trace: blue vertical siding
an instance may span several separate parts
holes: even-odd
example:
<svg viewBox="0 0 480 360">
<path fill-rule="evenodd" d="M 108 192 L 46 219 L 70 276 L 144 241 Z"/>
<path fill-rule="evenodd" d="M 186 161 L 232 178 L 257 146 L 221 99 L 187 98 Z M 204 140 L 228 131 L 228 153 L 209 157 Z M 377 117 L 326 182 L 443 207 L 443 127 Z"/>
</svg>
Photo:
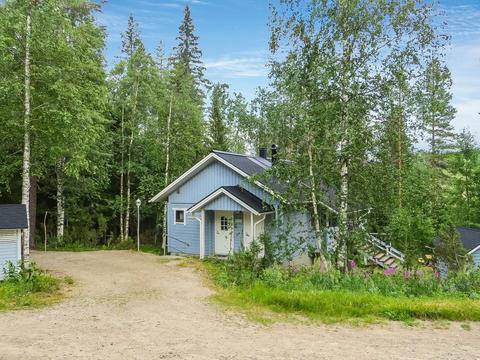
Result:
<svg viewBox="0 0 480 360">
<path fill-rule="evenodd" d="M 169 196 L 169 202 L 176 204 L 192 204 L 196 203 L 222 186 L 234 186 L 239 185 L 262 199 L 267 201 L 270 199 L 270 195 L 254 184 L 249 183 L 247 179 L 244 178 L 226 166 L 218 162 L 214 162 L 208 166 L 202 171 L 185 183 Z"/>
<path fill-rule="evenodd" d="M 205 248 L 205 252 L 206 256 L 213 256 L 214 254 L 214 227 L 215 223 L 214 218 L 214 211 L 205 211 L 205 233 L 206 231 L 205 237 L 205 241 L 206 243 Z"/>
<path fill-rule="evenodd" d="M 478 250 L 472 254 L 474 266 L 476 267 L 480 267 L 480 249 Z"/>
<path fill-rule="evenodd" d="M 215 199 L 205 206 L 206 211 L 207 210 L 214 210 L 235 211 L 242 211 L 244 210 L 242 206 L 237 203 L 229 197 L 225 195 L 221 195 Z"/>
<path fill-rule="evenodd" d="M 232 186 L 239 185 L 267 202 L 271 196 L 267 193 L 257 186 L 248 182 L 247 180 L 226 166 L 218 162 L 214 162 L 181 186 L 169 196 L 168 201 L 167 229 L 168 235 L 168 248 L 169 252 L 182 254 L 199 255 L 199 234 L 200 226 L 199 221 L 195 219 L 190 215 L 186 215 L 186 225 L 182 225 L 174 224 L 174 209 L 187 209 L 219 188 L 223 186 Z M 224 196 L 218 198 L 207 206 L 205 235 L 206 245 L 205 251 L 206 255 L 213 255 L 214 251 L 214 215 L 212 210 L 220 210 L 243 211 L 242 207 L 231 200 L 230 198 Z"/>
<path fill-rule="evenodd" d="M 185 214 L 185 225 L 181 224 L 174 224 L 174 209 L 188 208 L 190 204 L 173 204 L 169 203 L 168 206 L 167 222 L 168 244 L 168 251 L 171 253 L 194 255 L 199 255 L 199 237 L 200 225 L 199 221 L 193 218 L 191 214 Z"/>
<path fill-rule="evenodd" d="M 299 211 L 295 212 L 283 213 L 280 210 L 278 219 L 275 221 L 273 216 L 267 216 L 265 223 L 265 230 L 271 234 L 272 241 L 282 242 L 286 242 L 298 249 L 294 255 L 295 256 L 299 256 L 303 254 L 307 251 L 309 245 L 315 245 L 315 235 L 312 223 L 311 215 L 307 212 L 303 212 Z"/>
</svg>

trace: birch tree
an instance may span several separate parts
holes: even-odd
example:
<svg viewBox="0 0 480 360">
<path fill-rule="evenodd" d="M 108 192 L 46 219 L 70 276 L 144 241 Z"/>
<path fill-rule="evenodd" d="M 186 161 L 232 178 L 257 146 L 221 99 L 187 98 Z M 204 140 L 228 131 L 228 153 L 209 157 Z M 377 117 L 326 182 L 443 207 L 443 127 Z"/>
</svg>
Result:
<svg viewBox="0 0 480 360">
<path fill-rule="evenodd" d="M 368 150 L 372 137 L 372 115 L 382 98 L 380 91 L 381 85 L 386 81 L 384 75 L 393 53 L 405 59 L 409 56 L 409 50 L 426 48 L 436 40 L 433 27 L 429 24 L 430 8 L 413 1 L 381 0 L 375 1 L 308 1 L 293 1 L 283 1 L 274 10 L 271 23 L 271 49 L 279 60 L 273 67 L 274 80 L 283 79 L 284 90 L 290 97 L 293 91 L 302 102 L 296 102 L 306 109 L 319 109 L 318 102 L 332 110 L 327 118 L 321 118 L 325 123 L 318 127 L 323 130 L 327 128 L 334 145 L 329 151 L 336 159 L 331 171 L 336 174 L 334 183 L 337 189 L 338 233 L 337 246 L 343 252 L 344 268 L 355 251 L 354 240 L 350 234 L 355 223 L 361 196 L 361 187 L 363 183 L 364 167 L 368 160 Z M 289 72 L 275 71 L 275 66 L 284 69 L 281 65 L 289 61 L 296 63 L 297 67 L 288 67 Z M 319 114 L 311 111 L 308 117 L 319 118 Z M 315 131 L 315 138 L 326 135 Z M 398 52 L 399 47 L 406 51 Z"/>
</svg>

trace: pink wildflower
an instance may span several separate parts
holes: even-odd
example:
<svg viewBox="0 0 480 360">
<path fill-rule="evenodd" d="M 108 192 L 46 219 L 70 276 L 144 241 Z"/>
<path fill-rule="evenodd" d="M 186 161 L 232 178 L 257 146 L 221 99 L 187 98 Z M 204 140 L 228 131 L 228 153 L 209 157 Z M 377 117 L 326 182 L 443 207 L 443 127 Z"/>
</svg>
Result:
<svg viewBox="0 0 480 360">
<path fill-rule="evenodd" d="M 351 260 L 350 263 L 350 267 L 351 269 L 355 269 L 357 266 L 356 262 L 353 260 Z"/>
<path fill-rule="evenodd" d="M 409 271 L 405 271 L 403 274 L 404 279 L 409 279 L 411 275 Z"/>
<path fill-rule="evenodd" d="M 384 275 L 388 276 L 391 275 L 395 274 L 396 273 L 396 269 L 392 267 L 390 267 L 384 270 Z"/>
</svg>

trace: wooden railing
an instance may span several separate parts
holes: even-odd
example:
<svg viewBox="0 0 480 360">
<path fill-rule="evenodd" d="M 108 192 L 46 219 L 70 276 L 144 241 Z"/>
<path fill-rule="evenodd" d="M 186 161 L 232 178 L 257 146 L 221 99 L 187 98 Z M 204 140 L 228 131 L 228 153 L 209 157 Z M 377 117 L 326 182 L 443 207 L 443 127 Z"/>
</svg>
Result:
<svg viewBox="0 0 480 360">
<path fill-rule="evenodd" d="M 405 259 L 405 255 L 400 251 L 395 248 L 389 243 L 387 243 L 381 240 L 376 237 L 377 233 L 371 233 L 367 241 L 371 244 L 385 252 L 385 254 L 393 257 L 397 259 L 403 263 Z"/>
</svg>

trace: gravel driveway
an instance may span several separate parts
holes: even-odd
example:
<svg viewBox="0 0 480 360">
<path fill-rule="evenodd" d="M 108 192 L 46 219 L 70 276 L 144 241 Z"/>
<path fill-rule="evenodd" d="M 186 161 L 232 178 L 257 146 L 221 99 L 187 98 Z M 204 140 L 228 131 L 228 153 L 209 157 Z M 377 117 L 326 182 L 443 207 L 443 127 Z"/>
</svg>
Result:
<svg viewBox="0 0 480 360">
<path fill-rule="evenodd" d="M 33 253 L 34 262 L 56 274 L 72 276 L 76 282 L 71 294 L 63 303 L 42 309 L 4 313 L 0 313 L 0 359 L 209 359 L 383 359 L 480 359 L 480 326 L 475 323 L 470 331 L 463 330 L 459 324 L 451 324 L 448 329 L 437 329 L 432 325 L 409 327 L 399 324 L 364 327 L 286 324 L 264 326 L 245 320 L 241 315 L 221 310 L 206 299 L 213 292 L 202 284 L 202 278 L 191 268 L 178 266 L 178 260 L 166 261 L 157 256 L 124 251 L 108 252 L 58 253 Z"/>
</svg>

